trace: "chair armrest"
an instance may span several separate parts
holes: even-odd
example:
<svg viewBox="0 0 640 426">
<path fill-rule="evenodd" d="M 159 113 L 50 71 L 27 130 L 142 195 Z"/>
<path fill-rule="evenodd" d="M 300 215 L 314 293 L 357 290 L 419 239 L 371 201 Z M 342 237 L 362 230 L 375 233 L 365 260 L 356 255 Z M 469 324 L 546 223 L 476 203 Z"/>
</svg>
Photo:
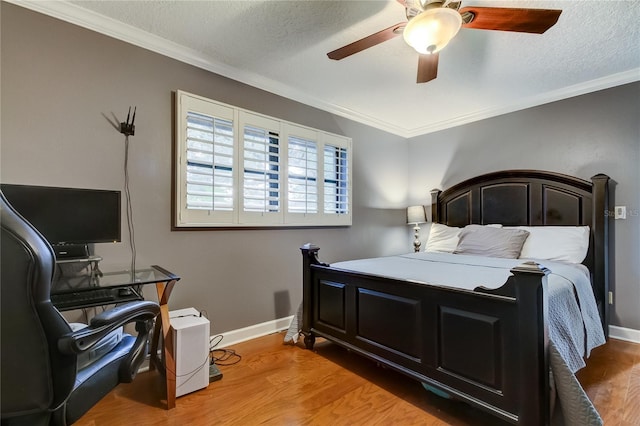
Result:
<svg viewBox="0 0 640 426">
<path fill-rule="evenodd" d="M 160 310 L 158 303 L 150 301 L 135 301 L 116 306 L 109 310 L 96 315 L 90 322 L 89 326 L 63 336 L 58 340 L 58 349 L 62 352 L 68 354 L 78 354 L 90 349 L 98 342 L 107 335 L 114 330 L 125 324 L 133 322 L 145 322 L 153 319 L 159 314 Z"/>
</svg>

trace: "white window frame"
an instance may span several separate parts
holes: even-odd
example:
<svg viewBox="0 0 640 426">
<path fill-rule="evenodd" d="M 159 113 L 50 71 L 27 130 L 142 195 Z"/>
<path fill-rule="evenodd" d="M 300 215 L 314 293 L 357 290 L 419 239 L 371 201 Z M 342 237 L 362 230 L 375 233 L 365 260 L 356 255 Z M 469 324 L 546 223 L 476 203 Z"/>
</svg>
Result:
<svg viewBox="0 0 640 426">
<path fill-rule="evenodd" d="M 347 137 L 326 132 L 292 123 L 215 101 L 182 91 L 176 91 L 176 132 L 174 144 L 174 196 L 173 229 L 206 228 L 347 226 L 352 225 L 352 140 Z M 231 211 L 224 211 L 187 208 L 187 116 L 190 113 L 202 114 L 211 118 L 231 121 L 233 130 L 233 166 L 232 170 L 233 188 L 233 207 Z M 244 206 L 245 167 L 244 134 L 247 126 L 278 136 L 277 185 L 279 194 L 277 211 L 245 211 Z M 289 212 L 289 137 L 297 137 L 316 143 L 316 157 L 317 210 L 313 213 Z M 324 155 L 326 145 L 346 149 L 346 171 L 341 175 L 342 191 L 346 193 L 347 201 L 344 205 L 347 211 L 325 212 L 325 191 Z M 272 167 L 275 156 L 269 156 Z M 273 176 L 270 176 L 270 184 L 274 184 Z M 257 163 L 246 163 L 255 167 Z M 196 187 L 200 193 L 202 186 Z"/>
</svg>

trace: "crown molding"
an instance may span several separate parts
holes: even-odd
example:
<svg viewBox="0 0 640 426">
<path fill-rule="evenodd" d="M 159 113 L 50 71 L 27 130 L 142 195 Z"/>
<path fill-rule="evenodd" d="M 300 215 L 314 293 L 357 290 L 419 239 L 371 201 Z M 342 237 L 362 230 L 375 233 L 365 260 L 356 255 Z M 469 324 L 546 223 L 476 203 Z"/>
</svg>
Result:
<svg viewBox="0 0 640 426">
<path fill-rule="evenodd" d="M 337 115 L 403 137 L 407 137 L 407 132 L 404 128 L 335 104 L 323 101 L 284 84 L 244 70 L 238 69 L 216 61 L 212 58 L 195 50 L 173 42 L 140 29 L 65 1 L 11 0 L 2 0 L 85 28 L 200 68 L 260 89 Z"/>
<path fill-rule="evenodd" d="M 406 130 L 406 138 L 411 138 L 447 129 L 498 116 L 558 101 L 633 82 L 640 81 L 640 68 L 635 68 L 627 71 L 588 81 L 575 85 L 525 98 L 516 103 L 509 104 L 502 107 L 487 109 L 470 114 L 458 117 L 452 120 L 448 120 L 408 130 Z"/>
<path fill-rule="evenodd" d="M 425 126 L 408 129 L 387 121 L 361 113 L 345 107 L 318 99 L 283 83 L 218 62 L 212 58 L 195 50 L 165 39 L 129 25 L 65 1 L 11 0 L 2 0 L 97 32 L 208 71 L 336 115 L 407 139 L 442 130 L 572 97 L 640 80 L 640 67 L 628 71 L 589 81 L 572 86 L 526 98 L 516 103 L 496 108 L 487 109 Z"/>
</svg>

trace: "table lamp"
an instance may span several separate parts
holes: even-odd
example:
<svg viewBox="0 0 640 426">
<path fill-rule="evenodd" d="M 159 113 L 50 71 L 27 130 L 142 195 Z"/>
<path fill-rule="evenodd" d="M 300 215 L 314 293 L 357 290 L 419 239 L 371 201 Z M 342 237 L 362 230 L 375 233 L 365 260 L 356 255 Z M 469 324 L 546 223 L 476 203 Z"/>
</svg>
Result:
<svg viewBox="0 0 640 426">
<path fill-rule="evenodd" d="M 414 240 L 413 244 L 415 253 L 420 251 L 421 243 L 419 239 L 419 232 L 420 228 L 418 224 L 427 222 L 424 206 L 412 206 L 407 208 L 407 224 L 414 224 Z"/>
</svg>

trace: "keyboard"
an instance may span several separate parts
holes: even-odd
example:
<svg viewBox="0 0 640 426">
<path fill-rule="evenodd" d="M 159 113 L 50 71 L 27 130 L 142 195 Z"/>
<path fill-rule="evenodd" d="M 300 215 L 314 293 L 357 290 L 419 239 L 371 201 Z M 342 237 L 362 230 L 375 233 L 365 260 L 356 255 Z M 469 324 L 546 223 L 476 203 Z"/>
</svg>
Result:
<svg viewBox="0 0 640 426">
<path fill-rule="evenodd" d="M 99 288 L 94 290 L 88 291 L 66 293 L 52 294 L 50 299 L 56 308 L 63 310 L 71 308 L 71 309 L 103 305 L 138 299 L 135 295 L 124 297 L 120 296 L 118 289 Z"/>
</svg>

